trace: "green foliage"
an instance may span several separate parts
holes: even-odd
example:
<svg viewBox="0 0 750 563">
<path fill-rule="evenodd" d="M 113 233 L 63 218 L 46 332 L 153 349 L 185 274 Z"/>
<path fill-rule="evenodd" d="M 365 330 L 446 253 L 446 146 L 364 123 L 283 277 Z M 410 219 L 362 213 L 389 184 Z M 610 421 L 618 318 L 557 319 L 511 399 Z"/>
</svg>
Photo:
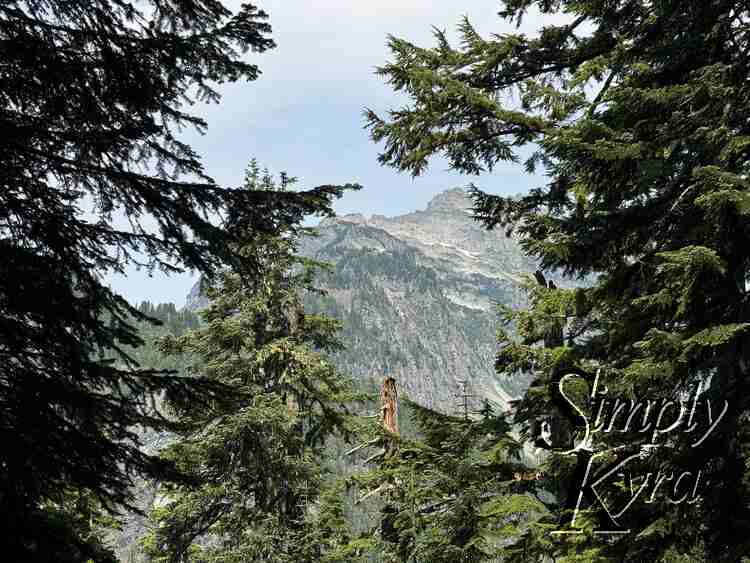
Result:
<svg viewBox="0 0 750 563">
<path fill-rule="evenodd" d="M 20 537 L 32 537 L 34 541 L 32 545 L 33 560 L 41 562 L 79 563 L 83 562 L 100 563 L 115 563 L 117 559 L 110 549 L 103 543 L 101 538 L 103 531 L 117 526 L 112 518 L 102 514 L 101 509 L 93 495 L 70 490 L 58 492 L 54 499 L 50 499 L 30 516 L 25 530 L 7 529 L 7 533 L 18 533 Z"/>
<path fill-rule="evenodd" d="M 193 361 L 190 372 L 227 389 L 223 397 L 212 397 L 186 405 L 169 402 L 181 428 L 178 438 L 161 453 L 191 480 L 183 486 L 164 486 L 162 504 L 154 513 L 154 531 L 144 539 L 144 548 L 154 561 L 317 561 L 332 527 L 340 526 L 340 513 L 330 495 L 324 497 L 317 518 L 309 521 L 322 483 L 321 454 L 326 439 L 333 434 L 347 435 L 349 418 L 344 405 L 350 396 L 350 384 L 332 366 L 323 354 L 340 348 L 336 335 L 339 324 L 321 315 L 306 315 L 298 297 L 301 291 L 316 291 L 312 281 L 319 264 L 295 255 L 297 224 L 278 225 L 278 234 L 257 233 L 239 222 L 228 227 L 239 230 L 236 254 L 248 258 L 249 273 L 227 270 L 206 289 L 211 304 L 200 313 L 204 324 L 179 336 L 166 336 L 160 343 L 165 354 L 188 354 Z M 283 174 L 277 187 L 252 164 L 246 179 L 247 190 L 288 189 L 295 180 Z"/>
<path fill-rule="evenodd" d="M 150 320 L 141 320 L 131 319 L 143 344 L 136 346 L 123 347 L 127 354 L 141 366 L 156 370 L 169 370 L 185 375 L 190 361 L 188 354 L 167 356 L 161 352 L 158 342 L 160 339 L 168 335 L 179 336 L 188 330 L 200 327 L 200 319 L 198 314 L 186 309 L 177 310 L 175 303 L 162 303 L 155 305 L 148 301 L 143 301 L 137 308 L 139 312 L 147 316 Z"/>
<path fill-rule="evenodd" d="M 377 532 L 381 542 L 380 551 L 383 556 L 399 561 L 495 561 L 506 554 L 508 544 L 518 540 L 523 532 L 540 520 L 548 512 L 538 497 L 537 482 L 515 478 L 530 471 L 519 459 L 520 445 L 509 435 L 510 427 L 503 416 L 495 414 L 487 404 L 477 419 L 451 417 L 408 402 L 419 437 L 399 439 L 391 455 L 387 455 L 374 470 L 352 477 L 362 491 L 381 487 L 385 504 Z M 528 554 L 526 561 L 535 560 Z"/>
<path fill-rule="evenodd" d="M 735 561 L 750 548 L 750 480 L 745 463 L 750 437 L 744 423 L 750 410 L 750 369 L 747 294 L 750 260 L 750 230 L 747 223 L 750 77 L 746 48 L 750 37 L 750 14 L 745 4 L 737 1 L 624 2 L 505 0 L 500 16 L 517 22 L 533 7 L 547 14 L 565 14 L 568 22 L 545 27 L 533 37 L 518 33 L 481 37 L 466 20 L 460 26 L 461 42 L 455 47 L 438 31 L 434 48 L 422 48 L 392 37 L 392 61 L 379 69 L 393 87 L 409 96 L 409 105 L 383 118 L 369 111 L 367 117 L 373 140 L 385 142 L 380 161 L 419 175 L 433 156 L 442 155 L 459 172 L 482 173 L 502 161 L 517 161 L 517 148 L 533 143 L 536 149 L 524 164 L 529 171 L 542 166 L 550 182 L 517 199 L 493 196 L 474 189 L 475 212 L 488 228 L 499 226 L 517 232 L 526 251 L 540 261 L 543 270 L 557 270 L 581 278 L 596 273 L 591 288 L 570 291 L 547 286 L 532 288 L 530 310 L 505 315 L 519 329 L 520 339 L 501 331 L 500 371 L 532 370 L 537 378 L 517 407 L 517 417 L 532 435 L 541 420 L 552 421 L 555 445 L 569 444 L 576 431 L 552 402 L 551 371 L 576 365 L 600 374 L 610 397 L 656 402 L 682 399 L 701 382 L 704 396 L 720 408 L 727 399 L 729 411 L 706 441 L 695 447 L 685 434 L 669 436 L 665 446 L 628 468 L 635 477 L 666 467 L 702 473 L 707 483 L 700 503 L 637 502 L 627 515 L 632 534 L 604 539 L 590 532 L 608 526 L 603 511 L 589 505 L 581 536 L 545 540 L 551 554 L 573 560 L 690 560 Z M 544 463 L 560 486 L 559 503 L 575 488 L 573 466 L 553 453 Z M 596 447 L 648 446 L 649 433 L 597 433 Z"/>
<path fill-rule="evenodd" d="M 101 276 L 135 266 L 169 273 L 192 269 L 207 275 L 224 265 L 239 266 L 239 258 L 232 250 L 233 235 L 214 220 L 229 214 L 257 230 L 272 232 L 276 224 L 317 212 L 331 214 L 329 202 L 341 189 L 330 185 L 297 194 L 219 188 L 204 172 L 196 153 L 177 138 L 182 126 L 205 129 L 205 122 L 184 109 L 195 101 L 218 101 L 217 83 L 256 79 L 260 70 L 243 56 L 248 51 L 261 52 L 274 47 L 265 13 L 248 3 L 233 12 L 215 0 L 127 2 L 104 0 L 99 2 L 14 0 L 0 4 L 0 69 L 0 254 L 4 263 L 0 271 L 0 441 L 0 511 L 6 520 L 2 536 L 3 555 L 10 560 L 41 560 L 40 525 L 54 520 L 38 513 L 65 490 L 94 495 L 104 510 L 125 506 L 130 502 L 130 482 L 135 475 L 175 477 L 168 464 L 142 453 L 134 427 L 169 428 L 168 422 L 152 410 L 153 397 L 166 394 L 187 400 L 217 392 L 210 384 L 138 367 L 125 350 L 142 344 L 131 320 L 146 321 L 146 317 L 103 284 Z"/>
</svg>

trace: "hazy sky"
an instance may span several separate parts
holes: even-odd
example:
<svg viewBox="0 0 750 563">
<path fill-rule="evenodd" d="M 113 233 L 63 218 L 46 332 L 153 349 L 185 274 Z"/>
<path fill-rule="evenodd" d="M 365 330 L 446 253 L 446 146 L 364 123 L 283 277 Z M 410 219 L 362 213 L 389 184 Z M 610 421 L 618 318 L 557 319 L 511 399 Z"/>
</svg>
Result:
<svg viewBox="0 0 750 563">
<path fill-rule="evenodd" d="M 352 213 L 395 215 L 423 208 L 435 193 L 473 181 L 492 193 L 516 194 L 542 182 L 543 178 L 526 175 L 520 165 L 499 165 L 493 174 L 471 179 L 449 171 L 444 163 L 435 160 L 428 172 L 416 179 L 377 164 L 378 148 L 363 129 L 362 109 L 368 106 L 380 114 L 404 104 L 373 71 L 389 59 L 386 43 L 388 33 L 423 46 L 432 46 L 432 26 L 453 33 L 460 18 L 466 14 L 481 33 L 501 33 L 513 31 L 513 26 L 496 16 L 500 3 L 492 0 L 466 0 L 462 2 L 436 2 L 428 0 L 380 0 L 376 2 L 333 0 L 297 1 L 261 0 L 256 3 L 269 14 L 277 48 L 262 54 L 248 54 L 248 59 L 258 64 L 263 73 L 257 81 L 222 86 L 223 100 L 218 104 L 193 106 L 194 111 L 208 121 L 208 132 L 203 136 L 187 130 L 183 136 L 202 156 L 206 172 L 222 185 L 239 186 L 246 164 L 252 156 L 274 172 L 283 170 L 299 178 L 299 188 L 323 184 L 357 182 L 365 188 L 342 199 L 334 206 L 339 214 Z M 157 272 L 150 279 L 145 272 L 130 271 L 127 277 L 109 277 L 107 282 L 132 302 L 148 299 L 155 302 L 172 301 L 181 306 L 195 279 L 189 274 L 167 277 Z M 521 30 L 532 34 L 544 21 L 537 16 L 526 17 Z M 234 9 L 240 2 L 227 2 Z"/>
</svg>

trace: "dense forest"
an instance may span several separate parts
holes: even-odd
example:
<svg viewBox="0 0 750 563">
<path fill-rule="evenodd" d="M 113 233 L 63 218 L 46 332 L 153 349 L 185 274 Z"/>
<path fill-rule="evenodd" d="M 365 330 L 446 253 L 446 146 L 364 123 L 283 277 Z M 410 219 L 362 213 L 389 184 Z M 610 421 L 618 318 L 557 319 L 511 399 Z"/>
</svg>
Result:
<svg viewBox="0 0 750 563">
<path fill-rule="evenodd" d="M 402 353 L 359 315 L 343 311 L 327 297 L 324 284 L 373 289 L 361 305 L 383 308 L 387 293 L 371 282 L 378 277 L 413 285 L 413 301 L 444 283 L 411 252 L 349 250 L 332 279 L 329 265 L 298 251 L 314 220 L 333 217 L 336 201 L 363 189 L 354 181 L 305 187 L 286 171 L 271 173 L 248 155 L 235 166 L 245 174 L 238 187 L 217 182 L 185 137 L 184 128 L 204 132 L 209 123 L 191 109 L 196 102 L 221 104 L 224 83 L 250 97 L 263 77 L 260 54 L 277 49 L 273 15 L 252 4 L 226 5 L 219 0 L 9 0 L 0 3 L 0 495 L 2 553 L 6 561 L 75 562 L 381 562 L 750 561 L 750 221 L 750 4 L 737 0 L 502 0 L 497 3 L 497 33 L 480 32 L 471 20 L 433 23 L 425 12 L 424 29 L 436 24 L 430 46 L 392 35 L 382 38 L 391 54 L 376 70 L 392 97 L 387 109 L 369 108 L 351 118 L 372 140 L 372 158 L 385 168 L 419 177 L 438 165 L 471 177 L 472 221 L 512 235 L 538 270 L 497 290 L 526 296 L 497 311 L 495 375 L 515 381 L 519 397 L 504 411 L 482 396 L 476 408 L 444 409 L 412 400 L 392 372 L 365 379 L 341 338 L 366 333 L 374 352 L 403 365 Z M 170 304 L 131 303 L 105 280 L 137 269 L 168 276 L 194 271 L 204 282 L 205 307 L 197 312 Z M 499 168 L 539 173 L 540 185 L 512 198 L 492 192 Z M 478 333 L 489 329 L 468 312 L 466 324 Z M 542 22 L 533 34 L 520 30 L 529 17 Z"/>
</svg>

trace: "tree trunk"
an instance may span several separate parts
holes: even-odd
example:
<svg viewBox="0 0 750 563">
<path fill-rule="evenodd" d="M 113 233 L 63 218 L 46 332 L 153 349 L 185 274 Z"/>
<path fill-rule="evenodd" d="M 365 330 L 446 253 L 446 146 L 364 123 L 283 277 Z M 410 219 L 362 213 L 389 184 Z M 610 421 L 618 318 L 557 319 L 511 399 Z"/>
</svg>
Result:
<svg viewBox="0 0 750 563">
<path fill-rule="evenodd" d="M 394 435 L 399 435 L 398 422 L 398 400 L 395 379 L 391 377 L 387 377 L 382 384 L 380 396 L 381 406 L 381 422 L 384 428 Z"/>
</svg>

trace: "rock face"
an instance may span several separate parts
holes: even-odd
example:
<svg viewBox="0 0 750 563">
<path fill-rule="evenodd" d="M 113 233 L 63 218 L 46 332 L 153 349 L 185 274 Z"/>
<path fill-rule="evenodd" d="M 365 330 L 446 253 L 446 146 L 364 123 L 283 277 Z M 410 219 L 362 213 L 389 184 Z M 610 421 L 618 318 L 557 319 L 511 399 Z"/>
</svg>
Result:
<svg viewBox="0 0 750 563">
<path fill-rule="evenodd" d="M 321 276 L 319 285 L 328 291 L 327 297 L 307 296 L 304 303 L 308 311 L 324 312 L 341 320 L 344 326 L 342 336 L 347 350 L 334 358 L 339 368 L 360 379 L 381 378 L 386 372 L 398 381 L 401 393 L 423 405 L 446 412 L 460 412 L 464 407 L 463 395 L 471 395 L 467 400 L 469 408 L 479 408 L 481 399 L 486 398 L 503 408 L 529 383 L 525 378 L 501 379 L 493 372 L 498 321 L 496 304 L 522 305 L 525 297 L 519 286 L 521 276 L 536 269 L 535 263 L 524 255 L 516 239 L 505 236 L 501 230 L 488 231 L 472 218 L 471 201 L 462 189 L 452 189 L 439 194 L 429 203 L 427 209 L 392 218 L 377 215 L 367 218 L 359 214 L 324 220 L 318 227 L 319 236 L 302 239 L 299 250 L 300 254 L 333 264 L 333 273 Z M 187 307 L 194 309 L 205 305 L 205 300 L 196 286 L 188 297 Z"/>
<path fill-rule="evenodd" d="M 185 308 L 193 311 L 197 311 L 207 306 L 209 302 L 205 295 L 201 293 L 201 283 L 200 280 L 192 287 L 186 298 Z"/>
</svg>

